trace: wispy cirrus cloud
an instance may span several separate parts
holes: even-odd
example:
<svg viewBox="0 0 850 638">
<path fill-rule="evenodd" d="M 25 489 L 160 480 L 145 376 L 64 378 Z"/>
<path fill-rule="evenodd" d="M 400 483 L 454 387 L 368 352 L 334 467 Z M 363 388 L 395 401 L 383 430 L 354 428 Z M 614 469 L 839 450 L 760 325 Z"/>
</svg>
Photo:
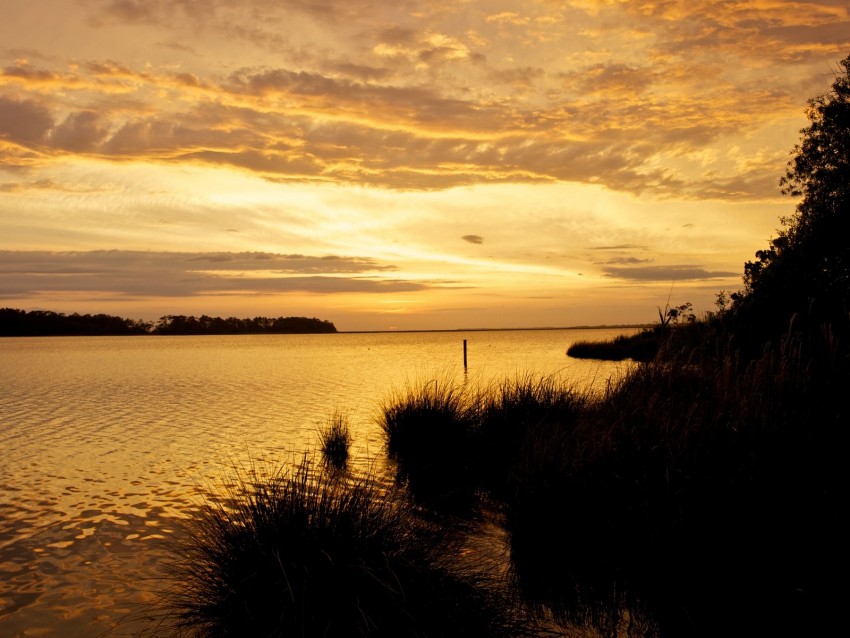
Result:
<svg viewBox="0 0 850 638">
<path fill-rule="evenodd" d="M 155 29 L 172 54 L 174 42 L 193 52 L 182 67 L 108 57 L 9 61 L 0 77 L 0 94 L 7 112 L 0 126 L 3 158 L 13 165 L 22 152 L 33 154 L 28 166 L 60 161 L 68 153 L 104 159 L 194 163 L 243 169 L 276 181 L 296 180 L 331 181 L 391 188 L 430 190 L 475 183 L 564 181 L 605 185 L 616 190 L 686 197 L 755 198 L 776 196 L 775 177 L 787 154 L 787 145 L 761 151 L 766 161 L 735 166 L 734 172 L 718 159 L 744 153 L 727 139 L 801 115 L 800 93 L 805 74 L 791 80 L 765 60 L 778 59 L 801 69 L 846 45 L 847 7 L 837 2 L 786 3 L 672 2 L 652 7 L 630 3 L 529 3 L 505 12 L 438 3 L 403 2 L 390 9 L 367 0 L 351 2 L 209 1 L 202 11 L 190 2 L 112 0 L 92 4 L 90 24 L 103 31 L 119 23 L 130 29 Z M 280 64 L 239 64 L 245 57 L 200 64 L 201 58 L 216 60 L 209 45 L 219 37 L 243 47 L 273 50 Z M 601 43 L 628 42 L 622 55 L 598 56 Z M 558 62 L 540 54 L 542 48 L 565 51 Z M 286 21 L 285 38 L 272 25 Z M 465 28 L 459 29 L 450 18 L 461 15 Z"/>
</svg>

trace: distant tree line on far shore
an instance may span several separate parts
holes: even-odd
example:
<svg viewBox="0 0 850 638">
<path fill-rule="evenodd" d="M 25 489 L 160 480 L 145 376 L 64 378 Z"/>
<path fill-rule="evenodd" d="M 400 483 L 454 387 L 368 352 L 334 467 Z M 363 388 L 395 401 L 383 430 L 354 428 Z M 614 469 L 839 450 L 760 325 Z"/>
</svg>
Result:
<svg viewBox="0 0 850 638">
<path fill-rule="evenodd" d="M 49 311 L 27 311 L 3 307 L 0 311 L 0 336 L 108 336 L 153 334 L 158 335 L 269 334 L 293 334 L 334 333 L 338 330 L 330 321 L 304 317 L 260 317 L 248 318 L 172 315 L 163 316 L 157 321 L 134 320 L 103 314 L 66 314 Z"/>
</svg>

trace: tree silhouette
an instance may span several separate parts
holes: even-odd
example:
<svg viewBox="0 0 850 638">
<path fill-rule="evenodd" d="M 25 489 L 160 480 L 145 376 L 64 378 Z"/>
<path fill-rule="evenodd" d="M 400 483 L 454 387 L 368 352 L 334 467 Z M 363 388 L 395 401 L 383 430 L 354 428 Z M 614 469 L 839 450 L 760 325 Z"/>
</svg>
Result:
<svg viewBox="0 0 850 638">
<path fill-rule="evenodd" d="M 733 296 L 738 315 L 756 320 L 774 333 L 787 327 L 792 318 L 814 325 L 825 323 L 846 322 L 850 295 L 850 173 L 850 55 L 840 62 L 831 90 L 810 100 L 806 111 L 810 124 L 801 131 L 801 142 L 795 146 L 784 177 L 780 181 L 783 194 L 801 198 L 794 214 L 781 220 L 783 227 L 767 248 L 756 252 L 756 260 L 746 262 L 744 272 L 745 290 Z"/>
<path fill-rule="evenodd" d="M 336 333 L 336 327 L 330 321 L 304 317 L 280 317 L 274 318 L 260 317 L 242 319 L 233 317 L 225 319 L 203 315 L 199 318 L 185 315 L 169 315 L 162 317 L 156 323 L 128 319 L 102 314 L 94 315 L 74 313 L 70 315 L 48 311 L 27 311 L 3 307 L 0 311 L 0 336 L 59 336 L 138 335 L 149 334 L 172 335 L 265 334 L 289 334 Z"/>
</svg>

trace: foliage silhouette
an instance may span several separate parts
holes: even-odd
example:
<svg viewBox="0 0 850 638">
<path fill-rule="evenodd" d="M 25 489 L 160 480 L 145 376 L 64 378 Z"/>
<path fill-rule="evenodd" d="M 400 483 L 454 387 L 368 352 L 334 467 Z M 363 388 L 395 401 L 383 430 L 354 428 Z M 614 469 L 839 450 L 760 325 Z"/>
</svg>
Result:
<svg viewBox="0 0 850 638">
<path fill-rule="evenodd" d="M 161 335 L 242 334 L 288 334 L 333 333 L 338 332 L 332 322 L 315 318 L 299 317 L 280 317 L 276 318 L 260 317 L 240 319 L 234 317 L 226 318 L 203 316 L 168 315 L 160 318 L 156 323 L 128 319 L 102 314 L 92 315 L 66 314 L 49 311 L 27 311 L 3 307 L 0 311 L 0 336 L 111 336 L 157 334 Z"/>
<path fill-rule="evenodd" d="M 316 471 L 306 459 L 294 469 L 256 473 L 244 476 L 222 494 L 213 495 L 198 515 L 187 521 L 173 560 L 168 566 L 172 586 L 165 592 L 160 613 L 152 615 L 154 634 L 204 637 L 237 636 L 411 637 L 517 637 L 533 635 L 509 598 L 485 575 L 461 563 L 463 539 L 446 529 L 423 519 L 402 499 L 383 488 L 375 475 L 348 478 Z"/>
<path fill-rule="evenodd" d="M 846 318 L 850 301 L 850 176 L 850 55 L 840 62 L 831 90 L 810 100 L 807 112 L 809 125 L 801 131 L 802 140 L 794 149 L 785 174 L 781 180 L 782 192 L 793 197 L 802 197 L 794 214 L 781 220 L 783 227 L 767 248 L 756 252 L 756 259 L 744 264 L 744 291 L 733 295 L 733 308 L 738 330 L 745 330 L 751 335 L 758 331 L 767 331 L 774 340 L 786 329 L 790 318 L 796 316 L 800 326 L 816 326 Z"/>
<path fill-rule="evenodd" d="M 349 456 L 349 452 L 352 440 L 350 424 L 348 417 L 340 412 L 335 412 L 328 419 L 325 425 L 319 432 L 319 440 L 323 461 L 332 468 L 339 470 L 345 469 Z"/>
<path fill-rule="evenodd" d="M 26 311 L 3 307 L 0 311 L 0 336 L 85 336 L 102 335 L 109 336 L 147 334 L 150 330 L 150 324 L 142 321 L 132 320 L 103 314 L 91 315 L 81 315 L 76 313 L 69 315 L 47 311 Z"/>
</svg>

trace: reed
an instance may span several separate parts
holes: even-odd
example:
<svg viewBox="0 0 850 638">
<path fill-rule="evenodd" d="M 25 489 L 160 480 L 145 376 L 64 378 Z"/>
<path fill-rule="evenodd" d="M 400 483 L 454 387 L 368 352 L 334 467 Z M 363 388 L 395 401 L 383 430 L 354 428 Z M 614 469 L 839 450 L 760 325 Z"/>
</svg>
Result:
<svg viewBox="0 0 850 638">
<path fill-rule="evenodd" d="M 498 493 L 506 489 L 513 476 L 524 472 L 518 464 L 526 457 L 525 448 L 530 445 L 543 446 L 558 445 L 560 431 L 571 429 L 588 402 L 588 398 L 572 387 L 564 385 L 552 376 L 537 377 L 527 373 L 502 381 L 479 393 L 477 400 L 474 447 L 472 451 L 478 479 L 489 491 Z"/>
<path fill-rule="evenodd" d="M 849 383 L 847 352 L 825 331 L 823 337 L 790 332 L 755 361 L 743 362 L 732 351 L 715 356 L 671 356 L 639 367 L 597 400 L 585 405 L 572 429 L 559 429 L 546 445 L 524 447 L 526 455 L 505 507 L 515 587 L 527 603 L 551 610 L 559 621 L 569 625 L 591 624 L 598 631 L 670 636 L 722 634 L 734 625 L 740 635 L 801 635 L 818 628 L 833 629 L 841 625 L 839 598 L 846 589 L 832 585 L 832 565 L 845 564 L 840 541 L 850 530 L 835 504 L 846 501 L 848 477 L 843 455 L 848 443 L 848 407 L 840 389 Z"/>
<path fill-rule="evenodd" d="M 566 354 L 571 357 L 618 361 L 628 359 L 645 362 L 653 360 L 657 355 L 664 339 L 662 332 L 659 328 L 646 328 L 633 335 L 619 335 L 610 340 L 600 341 L 579 340 L 575 342 L 568 347 Z"/>
<path fill-rule="evenodd" d="M 756 360 L 746 360 L 714 328 L 695 325 L 682 330 L 680 337 L 701 341 L 697 347 L 671 346 L 598 394 L 579 393 L 549 378 L 515 377 L 472 394 L 457 386 L 432 384 L 395 397 L 384 406 L 388 448 L 402 468 L 427 464 L 442 481 L 431 478 L 432 491 L 458 489 L 457 467 L 464 467 L 463 484 L 468 492 L 486 492 L 503 518 L 509 545 L 511 583 L 526 606 L 564 625 L 607 635 L 672 636 L 721 633 L 733 623 L 752 635 L 837 627 L 842 588 L 833 588 L 830 565 L 842 564 L 841 541 L 850 531 L 836 504 L 847 500 L 848 475 L 843 455 L 848 446 L 849 407 L 843 396 L 850 384 L 850 363 L 845 345 L 828 328 L 814 333 L 790 330 L 778 344 L 766 346 Z"/>
<path fill-rule="evenodd" d="M 695 348 L 668 349 L 598 394 L 581 393 L 550 377 L 519 376 L 475 391 L 446 377 L 409 385 L 384 399 L 377 417 L 397 472 L 394 489 L 380 488 L 374 478 L 312 471 L 306 462 L 293 471 L 242 481 L 227 498 L 210 503 L 192 524 L 175 570 L 168 623 L 186 635 L 219 636 L 248 632 L 255 635 L 392 636 L 544 636 L 546 629 L 606 636 L 669 637 L 712 635 L 830 635 L 842 626 L 847 590 L 840 577 L 848 566 L 843 548 L 850 531 L 841 505 L 848 499 L 848 443 L 850 359 L 843 341 L 826 328 L 816 333 L 793 331 L 749 362 L 719 338 Z M 506 582 L 474 569 L 482 561 L 464 535 L 476 525 L 456 525 L 458 515 L 475 518 L 485 504 L 504 530 L 509 563 Z M 326 432 L 346 431 L 347 421 L 336 413 L 328 422 Z"/>
<path fill-rule="evenodd" d="M 332 479 L 304 462 L 292 471 L 238 480 L 228 493 L 210 502 L 188 525 L 171 570 L 172 586 L 166 598 L 166 613 L 158 626 L 158 633 L 205 637 L 240 635 L 261 636 L 530 636 L 524 620 L 499 586 L 455 559 L 461 555 L 458 538 L 419 517 L 370 476 L 351 480 Z"/>
<path fill-rule="evenodd" d="M 390 393 L 379 408 L 377 420 L 384 434 L 387 452 L 390 459 L 396 463 L 398 482 L 407 486 L 408 494 L 418 503 L 444 512 L 470 514 L 477 505 L 471 455 L 476 411 L 475 398 L 468 389 L 447 377 L 431 379 L 418 384 L 410 383 L 404 391 Z"/>
<path fill-rule="evenodd" d="M 403 392 L 393 392 L 385 399 L 379 410 L 378 422 L 385 435 L 388 455 L 394 458 L 403 459 L 407 462 L 428 464 L 442 449 L 466 448 L 474 416 L 474 401 L 466 389 L 446 377 L 433 379 L 417 384 L 409 384 Z"/>
<path fill-rule="evenodd" d="M 340 412 L 334 412 L 327 420 L 324 426 L 319 432 L 319 442 L 323 460 L 329 466 L 337 470 L 343 470 L 347 464 L 352 438 L 350 424 L 348 417 Z"/>
</svg>

